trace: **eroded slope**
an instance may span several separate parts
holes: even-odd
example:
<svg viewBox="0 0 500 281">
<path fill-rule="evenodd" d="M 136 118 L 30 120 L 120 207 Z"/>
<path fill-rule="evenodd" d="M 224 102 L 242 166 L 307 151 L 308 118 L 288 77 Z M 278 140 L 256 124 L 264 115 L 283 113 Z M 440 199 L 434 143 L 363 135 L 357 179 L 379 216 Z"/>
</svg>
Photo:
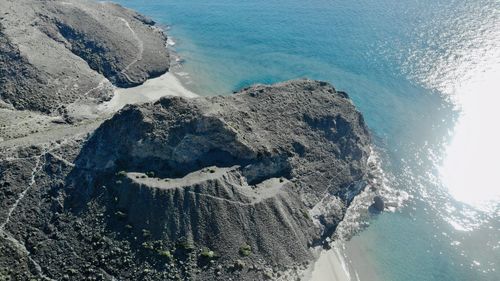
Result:
<svg viewBox="0 0 500 281">
<path fill-rule="evenodd" d="M 169 54 L 165 47 L 166 37 L 161 31 L 154 27 L 152 21 L 132 11 L 111 3 L 73 0 L 61 1 L 5 0 L 0 2 L 0 101 L 9 106 L 23 110 L 32 110 L 52 114 L 65 114 L 67 105 L 90 102 L 99 103 L 112 97 L 112 86 L 129 87 L 141 84 L 149 78 L 159 76 L 169 69 Z"/>
</svg>

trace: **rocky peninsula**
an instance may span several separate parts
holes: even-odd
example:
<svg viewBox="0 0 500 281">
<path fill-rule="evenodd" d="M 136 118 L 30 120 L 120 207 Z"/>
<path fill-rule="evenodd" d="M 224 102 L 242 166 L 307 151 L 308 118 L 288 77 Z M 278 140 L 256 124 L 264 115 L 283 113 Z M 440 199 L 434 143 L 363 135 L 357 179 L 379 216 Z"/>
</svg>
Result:
<svg viewBox="0 0 500 281">
<path fill-rule="evenodd" d="M 372 176 L 369 162 L 371 142 L 364 120 L 347 95 L 324 81 L 297 80 L 271 85 L 255 85 L 228 96 L 200 97 L 194 98 L 167 96 L 156 101 L 129 105 L 115 113 L 82 114 L 82 110 L 103 105 L 113 97 L 116 87 L 124 88 L 137 86 L 168 71 L 170 66 L 169 52 L 165 47 L 166 37 L 150 19 L 115 4 L 86 1 L 0 1 L 0 209 L 0 280 L 287 280 L 299 278 L 304 270 L 316 259 L 316 250 L 328 247 L 354 198 L 366 187 Z"/>
</svg>

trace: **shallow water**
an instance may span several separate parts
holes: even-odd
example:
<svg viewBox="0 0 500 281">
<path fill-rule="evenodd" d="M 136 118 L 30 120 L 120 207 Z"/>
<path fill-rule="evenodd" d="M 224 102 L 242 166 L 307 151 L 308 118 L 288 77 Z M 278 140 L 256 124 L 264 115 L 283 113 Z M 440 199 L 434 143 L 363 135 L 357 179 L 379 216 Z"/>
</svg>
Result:
<svg viewBox="0 0 500 281">
<path fill-rule="evenodd" d="M 500 133 L 497 128 L 500 117 L 498 112 L 500 81 L 500 2 L 493 0 L 415 0 L 409 1 L 387 0 L 376 1 L 360 0 L 343 1 L 333 0 L 251 0 L 245 1 L 223 0 L 122 0 L 116 1 L 150 16 L 161 24 L 172 26 L 169 32 L 176 42 L 175 48 L 185 61 L 183 71 L 192 91 L 206 95 L 225 94 L 254 83 L 268 83 L 301 77 L 326 80 L 348 93 L 364 116 L 373 134 L 377 149 L 381 152 L 384 168 L 392 188 L 408 192 L 411 196 L 404 207 L 393 213 L 385 213 L 370 219 L 371 226 L 351 240 L 351 250 L 369 256 L 376 273 L 384 280 L 500 280 L 500 184 L 496 177 L 500 170 Z M 371 280 L 361 274 L 361 280 Z"/>
</svg>

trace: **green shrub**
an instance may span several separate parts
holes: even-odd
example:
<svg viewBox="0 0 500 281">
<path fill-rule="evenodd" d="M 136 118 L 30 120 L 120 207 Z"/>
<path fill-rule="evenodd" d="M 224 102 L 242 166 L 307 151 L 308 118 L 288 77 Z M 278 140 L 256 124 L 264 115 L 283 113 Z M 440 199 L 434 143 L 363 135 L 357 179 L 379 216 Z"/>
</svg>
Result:
<svg viewBox="0 0 500 281">
<path fill-rule="evenodd" d="M 158 255 L 160 255 L 162 257 L 169 259 L 173 258 L 173 256 L 169 250 L 159 250 L 157 251 Z"/>
<path fill-rule="evenodd" d="M 200 254 L 201 257 L 208 259 L 212 259 L 217 257 L 218 255 L 213 251 L 207 248 L 208 249 L 203 249 L 203 250 Z"/>
<path fill-rule="evenodd" d="M 305 218 L 309 220 L 311 219 L 309 215 L 309 212 L 306 210 L 302 209 L 300 210 L 302 214 L 304 217 Z"/>
<path fill-rule="evenodd" d="M 144 249 L 153 250 L 153 245 L 151 243 L 145 242 L 143 243 L 142 244 L 142 245 Z"/>
<path fill-rule="evenodd" d="M 252 250 L 251 246 L 245 243 L 241 246 L 239 251 L 240 255 L 244 256 L 248 256 L 252 254 Z"/>
<path fill-rule="evenodd" d="M 178 243 L 178 247 L 187 251 L 191 251 L 195 249 L 195 247 L 194 245 L 191 241 L 187 240 L 183 240 Z"/>
</svg>

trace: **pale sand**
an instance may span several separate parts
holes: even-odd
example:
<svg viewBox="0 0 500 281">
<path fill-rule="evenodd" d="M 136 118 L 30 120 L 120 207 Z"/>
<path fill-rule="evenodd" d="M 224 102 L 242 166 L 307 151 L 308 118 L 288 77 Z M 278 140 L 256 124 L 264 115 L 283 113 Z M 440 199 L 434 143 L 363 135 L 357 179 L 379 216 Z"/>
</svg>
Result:
<svg viewBox="0 0 500 281">
<path fill-rule="evenodd" d="M 145 83 L 139 86 L 131 88 L 116 88 L 115 94 L 111 100 L 99 106 L 99 110 L 113 112 L 118 110 L 128 104 L 135 104 L 155 101 L 165 96 L 179 96 L 189 98 L 197 97 L 198 95 L 186 89 L 175 75 L 169 72 L 157 78 L 147 80 Z"/>
<path fill-rule="evenodd" d="M 380 272 L 378 267 L 375 262 L 376 258 L 373 253 L 373 247 L 377 244 L 376 237 L 373 237 L 366 233 L 362 238 L 358 236 L 353 237 L 350 241 L 346 242 L 344 250 L 345 256 L 348 257 L 348 262 L 351 273 L 355 267 L 355 273 L 357 280 L 366 281 L 364 280 L 375 281 L 387 280 L 383 276 L 383 272 Z"/>
<path fill-rule="evenodd" d="M 331 250 L 321 252 L 319 258 L 304 275 L 302 280 L 307 281 L 379 281 L 384 280 L 380 271 L 379 273 L 373 262 L 373 258 L 369 253 L 372 246 L 356 236 L 348 242 L 334 242 Z"/>
<path fill-rule="evenodd" d="M 334 247 L 327 251 L 322 251 L 318 260 L 314 264 L 310 272 L 304 276 L 303 280 L 318 281 L 346 281 L 357 280 L 350 277 L 350 270 L 346 262 L 343 251 L 341 247 Z"/>
</svg>

